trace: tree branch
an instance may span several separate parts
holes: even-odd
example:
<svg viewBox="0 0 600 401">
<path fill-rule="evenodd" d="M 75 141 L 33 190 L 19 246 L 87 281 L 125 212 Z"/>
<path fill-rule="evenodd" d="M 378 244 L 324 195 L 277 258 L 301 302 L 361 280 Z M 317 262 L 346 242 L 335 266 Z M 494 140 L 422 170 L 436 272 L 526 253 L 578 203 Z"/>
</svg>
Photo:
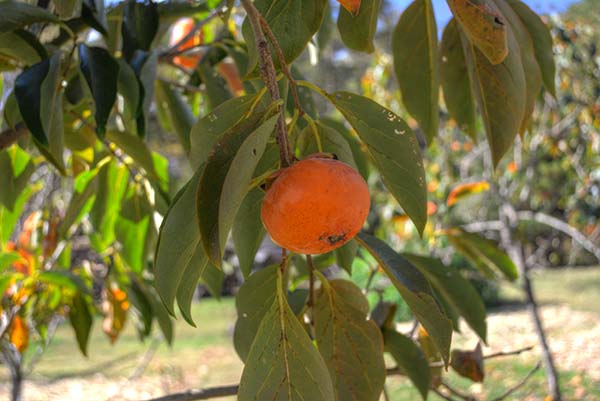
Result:
<svg viewBox="0 0 600 401">
<path fill-rule="evenodd" d="M 538 362 L 534 369 L 527 374 L 518 384 L 509 389 L 504 393 L 498 397 L 490 401 L 501 401 L 505 399 L 516 391 L 520 388 L 525 385 L 528 380 L 541 368 L 541 362 Z"/>
<path fill-rule="evenodd" d="M 194 389 L 179 393 L 174 393 L 161 397 L 148 400 L 146 401 L 189 401 L 204 400 L 213 398 L 237 395 L 239 385 L 231 385 L 229 386 L 224 386 L 201 389 Z"/>
<path fill-rule="evenodd" d="M 29 132 L 26 126 L 22 123 L 17 123 L 14 128 L 10 128 L 0 133 L 0 151 L 5 149 L 12 145 L 19 139 L 24 136 Z"/>
<path fill-rule="evenodd" d="M 276 73 L 268 43 L 263 32 L 260 21 L 261 15 L 254 5 L 251 0 L 240 0 L 247 13 L 248 19 L 253 30 L 255 42 L 259 55 L 259 69 L 261 77 L 270 94 L 272 101 L 281 100 Z M 287 135 L 287 128 L 285 122 L 284 110 L 282 106 L 279 106 L 280 115 L 277 124 L 277 141 L 279 146 L 281 166 L 288 167 L 291 163 L 290 153 Z"/>
<path fill-rule="evenodd" d="M 490 354 L 483 356 L 483 359 L 490 359 L 499 357 L 510 356 L 518 355 L 524 352 L 532 351 L 531 350 L 535 347 L 533 346 L 530 346 L 512 351 L 506 352 L 499 352 Z"/>
</svg>

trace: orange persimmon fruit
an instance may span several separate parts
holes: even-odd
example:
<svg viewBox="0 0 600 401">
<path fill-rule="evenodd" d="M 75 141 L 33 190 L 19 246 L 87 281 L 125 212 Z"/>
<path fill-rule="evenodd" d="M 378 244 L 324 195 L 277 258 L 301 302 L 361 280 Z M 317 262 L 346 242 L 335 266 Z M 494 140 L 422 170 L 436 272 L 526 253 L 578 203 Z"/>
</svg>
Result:
<svg viewBox="0 0 600 401">
<path fill-rule="evenodd" d="M 335 159 L 314 157 L 305 159 L 279 171 L 267 190 L 261 208 L 261 217 L 264 225 L 274 242 L 284 248 L 296 253 L 309 254 L 322 254 L 340 247 L 353 238 L 361 228 L 369 212 L 370 198 L 368 187 L 361 175 L 348 165 Z"/>
<path fill-rule="evenodd" d="M 174 23 L 171 33 L 169 43 L 171 47 L 176 44 L 184 38 L 193 28 L 195 24 L 194 20 L 191 18 L 182 18 Z M 200 54 L 189 55 L 181 54 L 173 58 L 173 63 L 181 67 L 191 69 L 195 68 L 201 58 Z M 203 36 L 201 30 L 198 30 L 197 32 L 178 47 L 178 51 L 183 52 L 194 47 L 202 44 L 203 40 Z"/>
</svg>

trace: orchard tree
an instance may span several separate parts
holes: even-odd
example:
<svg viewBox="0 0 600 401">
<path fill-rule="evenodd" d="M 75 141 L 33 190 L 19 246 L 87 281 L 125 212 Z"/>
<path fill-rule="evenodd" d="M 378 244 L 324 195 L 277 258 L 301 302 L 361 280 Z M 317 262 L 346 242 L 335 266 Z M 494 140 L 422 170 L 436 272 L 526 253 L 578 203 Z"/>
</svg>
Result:
<svg viewBox="0 0 600 401">
<path fill-rule="evenodd" d="M 190 307 L 198 281 L 218 297 L 234 249 L 244 282 L 236 296 L 237 319 L 233 337 L 234 347 L 245 366 L 239 385 L 205 389 L 167 396 L 171 400 L 190 400 L 237 394 L 239 400 L 379 400 L 388 375 L 406 375 L 425 399 L 431 390 L 445 399 L 452 390 L 443 379 L 449 366 L 475 382 L 485 376 L 481 346 L 472 351 L 452 350 L 452 335 L 461 317 L 486 344 L 486 312 L 480 296 L 462 272 L 440 259 L 432 248 L 410 253 L 379 235 L 389 217 L 380 200 L 392 196 L 394 205 L 422 236 L 433 207 L 428 203 L 426 155 L 444 144 L 447 131 L 439 129 L 440 115 L 448 114 L 460 130 L 475 140 L 485 136 L 486 171 L 493 180 L 517 137 L 526 138 L 542 87 L 555 96 L 555 69 L 550 32 L 539 17 L 519 0 L 447 0 L 454 15 L 440 41 L 431 0 L 414 0 L 402 14 L 390 38 L 401 101 L 388 109 L 371 96 L 338 90 L 330 92 L 302 78 L 306 48 L 319 69 L 318 51 L 335 29 L 331 13 L 336 13 L 339 38 L 350 51 L 372 54 L 383 0 L 260 0 L 141 3 L 132 0 L 106 5 L 100 0 L 50 0 L 37 3 L 0 2 L 0 43 L 3 131 L 0 135 L 0 292 L 2 296 L 0 334 L 3 360 L 12 372 L 14 401 L 20 399 L 23 367 L 31 338 L 46 346 L 57 324 L 68 318 L 82 353 L 87 353 L 89 333 L 97 315 L 110 341 L 116 341 L 127 320 L 133 320 L 142 339 L 150 335 L 155 321 L 167 342 L 173 341 L 172 321 L 177 303 L 181 317 L 194 326 Z M 491 240 L 447 223 L 442 233 L 484 277 L 517 280 L 518 266 Z M 394 305 L 383 301 L 371 306 L 367 298 L 374 274 L 384 274 L 415 317 L 416 327 L 409 335 L 396 330 Z M 266 234 L 281 247 L 281 263 L 254 270 L 255 256 Z M 369 270 L 370 278 L 362 290 L 350 279 L 357 269 Z M 169 181 L 175 169 L 190 172 L 183 186 Z M 186 160 L 165 157 L 174 142 Z M 550 382 L 550 398 L 560 400 L 558 385 Z M 397 365 L 386 367 L 383 353 L 389 353 Z M 343 270 L 334 275 L 326 268 L 335 264 Z"/>
</svg>

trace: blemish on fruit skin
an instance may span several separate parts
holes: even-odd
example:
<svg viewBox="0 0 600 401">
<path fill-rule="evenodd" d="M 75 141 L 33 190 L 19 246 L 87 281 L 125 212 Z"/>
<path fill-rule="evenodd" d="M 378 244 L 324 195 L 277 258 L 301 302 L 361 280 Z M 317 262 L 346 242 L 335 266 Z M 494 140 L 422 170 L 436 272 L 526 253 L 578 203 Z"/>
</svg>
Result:
<svg viewBox="0 0 600 401">
<path fill-rule="evenodd" d="M 331 245 L 336 245 L 337 243 L 344 242 L 346 238 L 347 234 L 346 232 L 342 232 L 341 234 L 336 234 L 330 235 L 324 234 L 318 238 L 322 241 L 325 240 Z"/>
</svg>

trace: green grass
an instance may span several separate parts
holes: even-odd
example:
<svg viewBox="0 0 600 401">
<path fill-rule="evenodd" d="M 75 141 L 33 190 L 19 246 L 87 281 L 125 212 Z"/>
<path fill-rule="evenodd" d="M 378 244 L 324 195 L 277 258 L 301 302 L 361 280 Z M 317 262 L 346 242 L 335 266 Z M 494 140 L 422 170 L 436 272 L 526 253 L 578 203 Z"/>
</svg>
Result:
<svg viewBox="0 0 600 401">
<path fill-rule="evenodd" d="M 571 268 L 548 270 L 535 271 L 532 276 L 533 282 L 533 287 L 538 300 L 542 304 L 565 304 L 574 309 L 594 312 L 600 314 L 600 304 L 598 301 L 598 294 L 600 294 L 600 267 L 595 267 L 591 268 Z M 501 298 L 508 300 L 523 300 L 521 289 L 511 284 L 504 284 L 501 288 Z"/>
</svg>

